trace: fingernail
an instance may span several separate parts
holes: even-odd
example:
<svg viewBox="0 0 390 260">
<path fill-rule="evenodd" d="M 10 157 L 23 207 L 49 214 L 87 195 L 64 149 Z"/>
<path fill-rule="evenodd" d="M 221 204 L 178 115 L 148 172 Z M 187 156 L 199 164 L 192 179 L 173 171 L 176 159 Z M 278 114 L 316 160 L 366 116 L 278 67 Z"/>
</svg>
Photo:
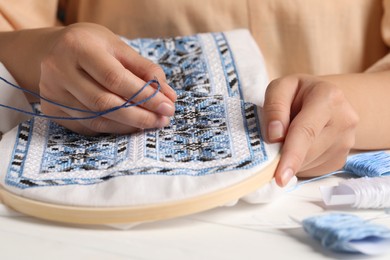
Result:
<svg viewBox="0 0 390 260">
<path fill-rule="evenodd" d="M 281 181 L 283 186 L 287 185 L 288 183 L 294 175 L 294 173 L 292 169 L 290 168 L 288 168 L 282 172 L 281 177 Z"/>
<path fill-rule="evenodd" d="M 271 121 L 268 126 L 268 137 L 269 141 L 277 141 L 283 137 L 284 135 L 284 129 L 283 124 L 279 121 Z"/>
<path fill-rule="evenodd" d="M 162 103 L 158 106 L 157 111 L 160 114 L 166 116 L 173 116 L 175 112 L 175 108 L 174 106 L 164 102 L 165 103 Z"/>
</svg>

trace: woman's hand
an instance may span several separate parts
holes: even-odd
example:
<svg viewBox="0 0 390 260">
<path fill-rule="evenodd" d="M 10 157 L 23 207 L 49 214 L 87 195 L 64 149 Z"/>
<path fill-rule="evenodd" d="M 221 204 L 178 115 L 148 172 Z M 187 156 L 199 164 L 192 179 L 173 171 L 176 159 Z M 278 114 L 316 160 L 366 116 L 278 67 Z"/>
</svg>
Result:
<svg viewBox="0 0 390 260">
<path fill-rule="evenodd" d="M 272 81 L 267 88 L 263 110 L 263 127 L 266 133 L 266 140 L 270 142 L 284 142 L 279 163 L 275 173 L 275 178 L 278 185 L 283 186 L 295 175 L 302 177 L 318 176 L 341 168 L 344 164 L 347 156 L 355 141 L 355 130 L 359 120 L 357 114 L 345 97 L 343 92 L 337 86 L 318 77 L 303 75 L 292 75 Z"/>
<path fill-rule="evenodd" d="M 42 55 L 39 85 L 40 95 L 50 100 L 70 107 L 99 112 L 121 105 L 131 97 L 151 79 L 157 78 L 161 86 L 160 92 L 150 100 L 138 106 L 124 108 L 94 119 L 73 121 L 63 120 L 56 120 L 62 125 L 74 131 L 86 134 L 109 133 L 128 133 L 145 128 L 159 128 L 169 124 L 169 117 L 173 115 L 175 110 L 174 105 L 176 94 L 168 85 L 163 70 L 157 65 L 142 57 L 126 44 L 116 35 L 104 27 L 98 25 L 82 23 L 69 26 L 55 31 L 51 37 L 46 39 L 51 40 L 50 48 Z M 92 115 L 56 106 L 41 99 L 42 110 L 46 115 L 65 117 L 84 117 Z M 133 100 L 136 102 L 144 99 L 153 94 L 156 90 L 155 86 L 149 85 Z"/>
</svg>

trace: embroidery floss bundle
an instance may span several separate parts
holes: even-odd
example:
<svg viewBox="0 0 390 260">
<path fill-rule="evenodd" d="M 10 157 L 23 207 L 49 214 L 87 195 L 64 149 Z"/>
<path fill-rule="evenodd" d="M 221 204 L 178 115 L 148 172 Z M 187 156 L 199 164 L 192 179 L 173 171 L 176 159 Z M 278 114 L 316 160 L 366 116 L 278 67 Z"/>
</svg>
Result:
<svg viewBox="0 0 390 260">
<path fill-rule="evenodd" d="M 334 251 L 349 253 L 362 253 L 371 255 L 384 253 L 389 250 L 390 242 L 390 230 L 384 226 L 373 224 L 355 215 L 338 213 L 332 213 L 325 215 L 310 217 L 303 220 L 302 224 L 305 231 L 321 243 L 322 246 Z"/>
<path fill-rule="evenodd" d="M 368 208 L 377 209 L 390 207 L 390 176 L 386 175 L 390 173 L 390 154 L 383 151 L 377 152 L 369 152 L 350 156 L 347 160 L 346 164 L 340 172 L 344 173 L 348 173 L 361 178 L 352 178 L 340 182 L 338 186 L 328 187 L 320 187 L 323 197 L 323 199 L 326 205 L 350 205 L 355 208 Z"/>
<path fill-rule="evenodd" d="M 346 181 L 341 182 L 340 184 L 350 188 L 354 192 L 355 198 L 355 202 L 352 206 L 356 208 L 372 208 L 377 209 L 390 207 L 390 177 L 380 177 L 370 178 L 365 177 L 361 178 L 355 179 L 350 179 Z"/>
<path fill-rule="evenodd" d="M 383 151 L 377 152 L 368 152 L 350 156 L 347 160 L 345 166 L 343 167 L 343 171 L 350 173 L 356 176 L 363 177 L 376 177 L 385 175 L 390 173 L 390 154 Z"/>
<path fill-rule="evenodd" d="M 350 179 L 340 182 L 338 186 L 328 187 L 324 186 L 320 187 L 323 197 L 324 203 L 327 205 L 349 205 L 355 208 L 375 209 L 390 208 L 390 176 L 386 176 L 384 177 L 375 177 L 373 178 L 365 177 L 354 179 Z"/>
</svg>

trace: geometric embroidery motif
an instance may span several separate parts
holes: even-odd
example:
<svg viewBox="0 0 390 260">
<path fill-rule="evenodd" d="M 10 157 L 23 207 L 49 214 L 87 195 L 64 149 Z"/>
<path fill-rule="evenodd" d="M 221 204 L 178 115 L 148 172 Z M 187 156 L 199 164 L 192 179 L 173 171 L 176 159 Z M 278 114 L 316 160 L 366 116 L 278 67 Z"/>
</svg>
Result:
<svg viewBox="0 0 390 260">
<path fill-rule="evenodd" d="M 208 96 L 200 93 L 188 92 L 182 91 L 179 95 L 176 110 L 177 115 L 173 117 L 170 126 L 166 127 L 158 133 L 159 141 L 160 160 L 171 162 L 187 162 L 220 160 L 232 156 L 229 138 L 227 130 L 224 100 L 221 95 Z"/>
<path fill-rule="evenodd" d="M 129 135 L 105 135 L 92 137 L 84 136 L 72 132 L 46 119 L 34 118 L 19 125 L 13 155 L 6 178 L 6 184 L 22 188 L 75 184 L 88 185 L 99 183 L 115 177 L 145 174 L 172 175 L 189 175 L 196 176 L 240 169 L 248 169 L 268 159 L 264 143 L 261 136 L 256 106 L 241 100 L 240 80 L 235 65 L 233 56 L 223 33 L 215 33 L 204 36 L 199 35 L 164 39 L 150 39 L 124 40 L 141 54 L 159 64 L 165 71 L 168 83 L 175 89 L 178 95 L 175 114 L 171 119 L 171 124 L 161 129 L 149 130 Z"/>
<path fill-rule="evenodd" d="M 81 136 L 60 126 L 53 122 L 49 122 L 49 133 L 46 148 L 43 153 L 44 155 L 42 162 L 41 173 L 82 170 L 86 170 L 109 169 L 126 158 L 128 147 L 128 138 L 124 136 L 108 135 L 96 137 L 90 136 Z"/>
<path fill-rule="evenodd" d="M 211 91 L 210 78 L 208 74 L 207 65 L 198 36 L 188 36 L 186 37 L 180 37 L 164 39 L 141 39 L 129 41 L 128 44 L 136 50 L 143 56 L 153 61 L 161 66 L 166 74 L 166 76 L 169 81 L 170 86 L 177 90 L 181 90 L 208 93 Z"/>
</svg>

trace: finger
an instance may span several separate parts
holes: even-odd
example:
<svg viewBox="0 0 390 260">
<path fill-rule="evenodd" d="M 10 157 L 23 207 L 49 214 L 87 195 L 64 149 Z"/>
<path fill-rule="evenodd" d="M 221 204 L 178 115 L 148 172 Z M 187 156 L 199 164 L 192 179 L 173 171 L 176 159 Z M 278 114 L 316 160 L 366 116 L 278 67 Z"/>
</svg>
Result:
<svg viewBox="0 0 390 260">
<path fill-rule="evenodd" d="M 339 132 L 339 138 L 335 139 L 331 142 L 329 142 L 330 139 L 320 137 L 322 143 L 327 143 L 327 147 L 323 149 L 321 148 L 321 153 L 319 153 L 317 147 L 321 147 L 321 144 L 317 143 L 313 145 L 314 149 L 310 149 L 307 154 L 304 165 L 300 169 L 299 173 L 304 172 L 312 172 L 312 175 L 318 175 L 322 174 L 327 173 L 330 167 L 331 171 L 337 170 L 344 165 L 346 159 L 355 141 L 355 137 L 353 131 L 351 130 L 344 133 Z M 325 165 L 330 166 L 318 172 L 312 169 L 317 169 L 319 165 Z M 336 164 L 332 163 L 333 161 L 338 163 Z M 317 154 L 313 157 L 312 154 Z M 331 135 L 328 132 L 327 135 Z"/>
<path fill-rule="evenodd" d="M 108 91 L 97 83 L 87 76 L 76 75 L 70 80 L 77 82 L 72 84 L 80 84 L 80 88 L 77 89 L 73 88 L 69 89 L 70 93 L 74 96 L 74 99 L 80 101 L 81 104 L 77 103 L 71 105 L 76 108 L 94 111 L 106 111 L 115 107 L 119 107 L 125 103 L 124 99 Z M 140 128 L 159 128 L 169 124 L 169 118 L 157 114 L 138 106 L 134 106 L 132 107 L 122 108 L 110 113 L 104 115 L 104 117 L 118 122 L 125 125 Z"/>
<path fill-rule="evenodd" d="M 74 131 L 90 134 L 97 133 L 106 133 L 125 134 L 134 132 L 140 129 L 149 128 L 160 128 L 169 124 L 169 119 L 163 116 L 158 116 L 162 118 L 157 120 L 151 127 L 138 127 L 144 125 L 145 116 L 141 116 L 141 122 L 133 121 L 132 125 L 124 124 L 123 121 L 119 121 L 113 120 L 104 116 L 97 116 L 93 118 L 89 119 L 73 120 L 54 120 L 58 123 Z M 86 114 L 78 111 L 65 109 L 63 110 L 55 110 L 56 108 L 55 106 L 53 110 L 55 112 L 50 115 L 59 117 L 63 116 L 71 118 L 78 118 L 89 117 L 91 114 Z M 80 103 L 79 108 L 82 109 L 86 109 Z M 137 115 L 141 114 L 137 111 L 133 112 Z M 155 114 L 148 112 L 153 115 Z"/>
<path fill-rule="evenodd" d="M 315 165 L 311 165 L 306 169 L 304 169 L 296 174 L 299 177 L 306 178 L 315 177 L 330 173 L 338 170 L 342 168 L 345 164 L 348 153 L 338 153 L 335 151 L 328 151 L 321 157 L 321 161 L 317 161 L 316 160 Z M 334 155 L 337 154 L 337 156 Z M 335 152 L 337 153 L 332 153 Z"/>
<path fill-rule="evenodd" d="M 348 103 L 343 102 L 332 111 L 332 116 L 325 126 L 308 151 L 300 171 L 305 171 L 311 168 L 313 168 L 320 164 L 323 164 L 327 161 L 333 159 L 328 157 L 338 157 L 343 158 L 348 154 L 355 143 L 355 127 L 357 123 L 357 120 L 354 114 L 350 110 Z"/>
<path fill-rule="evenodd" d="M 298 86 L 298 79 L 291 77 L 287 77 L 289 78 L 278 79 L 271 82 L 267 88 L 265 95 L 265 99 L 264 104 L 262 110 L 262 117 L 263 121 L 262 126 L 263 130 L 266 134 L 265 136 L 266 141 L 271 142 L 278 142 L 283 141 L 287 129 L 289 125 L 290 119 L 291 108 Z"/>
<path fill-rule="evenodd" d="M 342 146 L 343 139 L 345 135 L 342 131 L 338 132 L 336 128 L 327 125 L 318 135 L 312 144 L 307 152 L 304 160 L 299 171 L 305 170 L 311 167 L 315 167 L 319 164 L 323 164 L 325 160 L 329 160 L 329 158 L 323 156 L 327 151 L 331 149 L 334 151 L 336 150 L 333 148 L 338 148 Z M 342 136 L 341 140 L 337 139 L 336 141 L 334 136 Z M 337 141 L 342 141 L 338 143 Z"/>
<path fill-rule="evenodd" d="M 86 53 L 82 53 L 79 61 L 81 66 L 87 74 L 103 87 L 119 96 L 127 99 L 134 96 L 146 83 L 145 81 L 141 79 L 125 68 L 123 66 L 116 58 L 106 52 L 92 52 L 86 51 Z M 166 116 L 173 116 L 175 109 L 173 102 L 163 94 L 159 92 L 154 97 L 139 105 L 151 111 Z M 140 93 L 134 98 L 133 102 L 139 102 L 146 99 L 154 94 L 156 90 L 155 88 L 149 85 Z M 85 86 L 79 84 L 80 87 L 86 90 Z"/>
<path fill-rule="evenodd" d="M 121 108 L 115 111 L 100 116 L 102 119 L 85 120 L 85 119 L 80 120 L 80 123 L 96 132 L 105 132 L 113 133 L 124 132 L 126 133 L 131 131 L 132 128 L 143 129 L 164 127 L 170 123 L 170 119 L 167 117 L 159 115 L 139 107 L 133 107 Z M 66 94 L 62 95 L 63 101 L 68 107 L 77 108 L 74 109 L 60 108 L 74 118 L 83 118 L 93 116 L 93 114 L 78 111 L 75 109 L 88 111 L 91 110 L 83 104 L 89 102 L 88 98 L 101 95 L 101 100 L 96 102 L 108 105 L 101 105 L 103 109 L 98 111 L 106 111 L 105 107 L 109 108 L 121 106 L 125 101 L 114 94 L 100 90 L 97 88 L 92 88 L 88 95 L 77 92 L 73 95 L 69 92 Z M 119 129 L 115 128 L 115 122 L 124 126 Z M 46 109 L 49 115 L 53 115 L 50 109 Z M 48 107 L 45 101 L 43 104 L 43 108 Z M 54 107 L 53 112 L 59 109 Z M 122 129 L 126 127 L 130 130 Z M 111 124 L 110 121 L 114 121 Z"/>
<path fill-rule="evenodd" d="M 306 156 L 310 148 L 317 139 L 322 130 L 329 120 L 329 112 L 327 112 L 328 108 L 325 102 L 321 102 L 321 95 L 313 95 L 307 98 L 305 103 L 303 104 L 302 109 L 293 120 L 290 124 L 284 143 L 282 150 L 281 158 L 275 174 L 275 178 L 278 185 L 282 186 L 286 185 L 293 175 L 295 175 L 303 165 Z"/>
<path fill-rule="evenodd" d="M 115 56 L 123 65 L 126 68 L 139 77 L 145 81 L 148 81 L 157 77 L 157 78 L 161 85 L 161 92 L 165 94 L 172 102 L 175 102 L 177 98 L 177 94 L 167 83 L 166 75 L 161 67 L 150 60 L 143 57 L 136 52 L 127 45 L 123 44 L 118 47 L 115 51 Z"/>
<path fill-rule="evenodd" d="M 83 135 L 87 135 L 91 136 L 96 135 L 99 133 L 97 132 L 92 130 L 82 125 L 79 121 L 75 120 L 53 120 L 53 121 L 62 126 L 72 131 Z M 42 103 L 42 111 L 46 109 L 52 112 L 50 114 L 46 113 L 43 113 L 47 115 L 61 117 L 71 118 L 73 117 L 69 114 L 65 112 L 60 110 L 56 107 Z"/>
</svg>

